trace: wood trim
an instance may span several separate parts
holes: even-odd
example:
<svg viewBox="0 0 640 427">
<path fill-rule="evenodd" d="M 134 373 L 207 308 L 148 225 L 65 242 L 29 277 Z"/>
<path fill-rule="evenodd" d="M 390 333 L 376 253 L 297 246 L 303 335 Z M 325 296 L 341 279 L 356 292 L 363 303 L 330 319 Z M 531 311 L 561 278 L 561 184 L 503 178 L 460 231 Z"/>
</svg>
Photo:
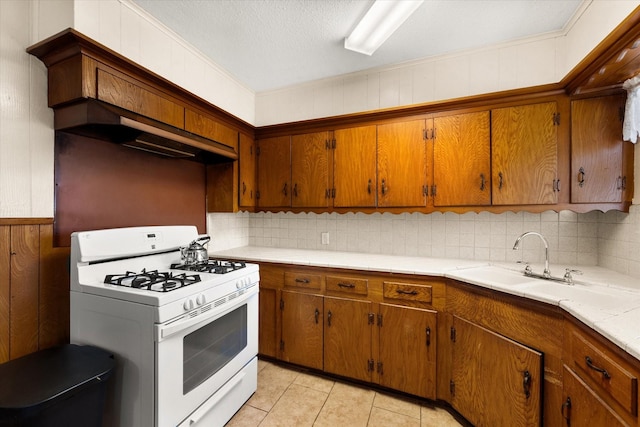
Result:
<svg viewBox="0 0 640 427">
<path fill-rule="evenodd" d="M 54 218 L 39 218 L 33 217 L 35 218 L 0 218 L 0 225 L 24 225 L 45 224 L 54 224 Z"/>
<path fill-rule="evenodd" d="M 11 280 L 10 273 L 11 257 L 9 247 L 10 249 L 10 231 L 11 227 L 6 225 L 0 225 L 0 247 L 3 248 L 0 252 L 0 364 L 10 360 L 10 305 L 11 301 L 10 286 Z"/>
</svg>

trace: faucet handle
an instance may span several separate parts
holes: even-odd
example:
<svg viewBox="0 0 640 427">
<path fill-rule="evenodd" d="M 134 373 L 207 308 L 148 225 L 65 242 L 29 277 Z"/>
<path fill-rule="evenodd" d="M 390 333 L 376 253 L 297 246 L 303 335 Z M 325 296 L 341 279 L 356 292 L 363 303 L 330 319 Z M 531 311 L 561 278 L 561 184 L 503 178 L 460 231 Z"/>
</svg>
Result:
<svg viewBox="0 0 640 427">
<path fill-rule="evenodd" d="M 531 273 L 532 269 L 531 270 L 530 262 L 522 260 L 516 261 L 517 264 L 525 264 L 524 272 L 525 274 L 530 273 Z"/>
<path fill-rule="evenodd" d="M 567 283 L 572 284 L 573 284 L 573 280 L 572 273 L 574 273 L 578 275 L 582 275 L 584 273 L 581 271 L 576 269 L 566 268 L 566 271 L 564 275 L 564 279 Z"/>
</svg>

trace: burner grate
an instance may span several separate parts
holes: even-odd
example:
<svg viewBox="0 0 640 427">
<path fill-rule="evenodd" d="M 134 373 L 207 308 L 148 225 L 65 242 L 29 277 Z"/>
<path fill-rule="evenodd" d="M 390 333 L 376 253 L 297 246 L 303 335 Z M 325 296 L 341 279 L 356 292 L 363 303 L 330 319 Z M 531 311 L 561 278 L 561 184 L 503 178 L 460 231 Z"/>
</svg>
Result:
<svg viewBox="0 0 640 427">
<path fill-rule="evenodd" d="M 144 269 L 140 272 L 132 272 L 128 271 L 123 274 L 106 275 L 104 283 L 113 285 L 159 292 L 167 292 L 187 286 L 201 281 L 200 276 L 195 274 L 180 273 L 176 274 L 172 272 L 161 272 L 157 270 L 149 270 Z"/>
<path fill-rule="evenodd" d="M 241 261 L 213 260 L 209 260 L 208 262 L 200 264 L 172 264 L 170 268 L 172 269 L 206 273 L 221 274 L 231 273 L 230 272 L 241 269 L 246 267 L 246 263 Z"/>
</svg>

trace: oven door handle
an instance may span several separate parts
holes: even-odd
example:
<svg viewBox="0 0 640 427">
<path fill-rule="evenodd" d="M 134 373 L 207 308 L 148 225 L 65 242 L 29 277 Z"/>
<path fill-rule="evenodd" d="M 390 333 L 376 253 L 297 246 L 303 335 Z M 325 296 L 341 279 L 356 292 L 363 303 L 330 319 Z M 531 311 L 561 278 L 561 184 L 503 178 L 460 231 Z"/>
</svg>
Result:
<svg viewBox="0 0 640 427">
<path fill-rule="evenodd" d="M 171 322 L 159 325 L 156 325 L 156 342 L 160 342 L 177 333 L 183 333 L 187 330 L 193 327 L 201 324 L 210 322 L 213 319 L 220 317 L 224 314 L 236 308 L 251 297 L 257 294 L 257 285 L 255 290 L 250 289 L 243 295 L 233 300 L 233 303 L 221 311 L 212 308 L 204 313 L 193 317 L 188 317 L 184 315 L 180 318 Z M 207 305 L 213 305 L 213 302 Z M 201 306 L 198 310 L 202 310 Z"/>
</svg>

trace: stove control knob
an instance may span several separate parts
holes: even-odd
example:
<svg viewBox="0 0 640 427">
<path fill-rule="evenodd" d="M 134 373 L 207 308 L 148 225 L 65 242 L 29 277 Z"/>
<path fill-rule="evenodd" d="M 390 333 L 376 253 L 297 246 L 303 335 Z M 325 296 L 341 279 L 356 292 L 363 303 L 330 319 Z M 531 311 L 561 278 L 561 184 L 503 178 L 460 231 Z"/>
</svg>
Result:
<svg viewBox="0 0 640 427">
<path fill-rule="evenodd" d="M 189 299 L 185 301 L 183 305 L 185 311 L 189 311 L 193 309 L 194 308 L 194 304 L 193 300 Z"/>
<path fill-rule="evenodd" d="M 236 288 L 238 289 L 242 289 L 242 287 L 243 287 L 241 282 L 239 281 L 237 281 L 236 284 Z"/>
<path fill-rule="evenodd" d="M 201 294 L 196 297 L 196 303 L 199 307 L 200 306 L 206 303 L 206 298 L 204 294 Z"/>
</svg>

